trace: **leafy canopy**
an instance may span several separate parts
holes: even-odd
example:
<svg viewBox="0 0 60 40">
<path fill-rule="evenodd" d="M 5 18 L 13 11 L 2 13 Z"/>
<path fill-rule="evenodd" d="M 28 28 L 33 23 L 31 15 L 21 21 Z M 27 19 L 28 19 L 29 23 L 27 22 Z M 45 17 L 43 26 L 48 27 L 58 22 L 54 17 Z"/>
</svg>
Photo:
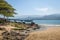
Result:
<svg viewBox="0 0 60 40">
<path fill-rule="evenodd" d="M 15 10 L 10 4 L 9 4 L 4 0 L 0 0 L 0 14 L 3 14 L 1 15 L 8 17 L 12 17 L 15 13 L 16 15 Z"/>
</svg>

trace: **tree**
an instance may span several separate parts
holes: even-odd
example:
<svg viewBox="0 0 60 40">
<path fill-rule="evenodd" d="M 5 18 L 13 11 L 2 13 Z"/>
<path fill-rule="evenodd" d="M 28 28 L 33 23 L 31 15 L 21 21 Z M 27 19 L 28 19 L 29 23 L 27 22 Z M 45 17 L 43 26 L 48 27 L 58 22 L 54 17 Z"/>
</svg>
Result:
<svg viewBox="0 0 60 40">
<path fill-rule="evenodd" d="M 16 15 L 15 10 L 10 4 L 9 4 L 4 0 L 0 0 L 0 14 L 4 16 L 4 20 L 6 16 L 7 17 L 13 17 L 14 15 L 15 13 Z"/>
</svg>

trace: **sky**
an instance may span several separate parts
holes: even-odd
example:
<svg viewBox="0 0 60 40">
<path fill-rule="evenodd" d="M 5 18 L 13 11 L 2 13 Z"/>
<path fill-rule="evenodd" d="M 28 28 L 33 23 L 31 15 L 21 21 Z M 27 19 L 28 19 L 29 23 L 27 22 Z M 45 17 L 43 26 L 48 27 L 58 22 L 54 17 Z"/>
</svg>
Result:
<svg viewBox="0 0 60 40">
<path fill-rule="evenodd" d="M 13 6 L 16 10 L 17 15 L 16 16 L 29 15 L 40 15 L 41 16 L 54 14 L 60 14 L 60 0 L 6 0 L 7 2 Z"/>
</svg>

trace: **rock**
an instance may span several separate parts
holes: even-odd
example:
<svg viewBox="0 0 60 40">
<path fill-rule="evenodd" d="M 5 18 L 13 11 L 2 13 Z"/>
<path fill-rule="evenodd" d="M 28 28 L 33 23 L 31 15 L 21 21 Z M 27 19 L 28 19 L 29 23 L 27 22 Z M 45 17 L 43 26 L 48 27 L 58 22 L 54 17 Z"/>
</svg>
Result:
<svg viewBox="0 0 60 40">
<path fill-rule="evenodd" d="M 4 36 L 6 36 L 10 34 L 8 33 L 10 32 L 6 31 L 1 34 Z"/>
<path fill-rule="evenodd" d="M 4 40 L 23 40 L 24 39 L 26 35 L 22 34 L 19 33 L 21 32 L 18 33 L 14 31 L 9 31 L 11 32 L 6 31 L 2 33 L 3 39 Z"/>
</svg>

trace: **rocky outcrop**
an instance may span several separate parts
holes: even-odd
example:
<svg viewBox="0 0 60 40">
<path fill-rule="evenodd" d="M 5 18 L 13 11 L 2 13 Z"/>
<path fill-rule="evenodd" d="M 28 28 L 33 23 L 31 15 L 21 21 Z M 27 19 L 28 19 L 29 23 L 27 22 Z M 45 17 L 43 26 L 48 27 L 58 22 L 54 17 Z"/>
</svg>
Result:
<svg viewBox="0 0 60 40">
<path fill-rule="evenodd" d="M 18 33 L 14 31 L 7 32 L 9 31 L 6 31 L 2 33 L 3 39 L 1 40 L 24 40 L 24 39 L 27 35 L 22 34 L 21 35 L 19 31 Z"/>
<path fill-rule="evenodd" d="M 31 26 L 27 25 L 29 28 L 25 29 L 16 29 L 18 30 L 14 29 L 16 30 L 12 29 L 16 27 L 8 26 L 0 26 L 0 32 L 1 30 L 0 35 L 1 36 L 0 40 L 24 40 L 29 34 L 31 32 L 36 31 L 34 30 L 39 29 L 39 26 L 35 24 L 33 26 L 29 25 Z"/>
</svg>

